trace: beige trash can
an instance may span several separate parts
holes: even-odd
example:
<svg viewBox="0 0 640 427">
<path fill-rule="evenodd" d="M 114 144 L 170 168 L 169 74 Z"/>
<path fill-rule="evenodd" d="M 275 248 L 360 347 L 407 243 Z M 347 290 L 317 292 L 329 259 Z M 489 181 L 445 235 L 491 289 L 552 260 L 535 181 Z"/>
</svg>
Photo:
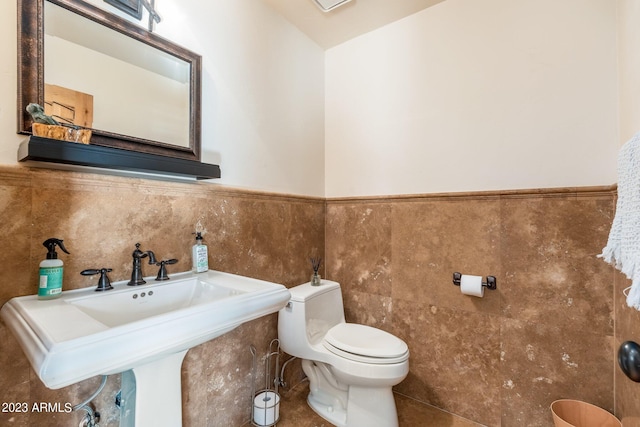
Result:
<svg viewBox="0 0 640 427">
<path fill-rule="evenodd" d="M 621 422 L 613 415 L 604 409 L 588 403 L 576 400 L 564 399 L 553 401 L 551 406 L 555 427 L 622 427 Z"/>
</svg>

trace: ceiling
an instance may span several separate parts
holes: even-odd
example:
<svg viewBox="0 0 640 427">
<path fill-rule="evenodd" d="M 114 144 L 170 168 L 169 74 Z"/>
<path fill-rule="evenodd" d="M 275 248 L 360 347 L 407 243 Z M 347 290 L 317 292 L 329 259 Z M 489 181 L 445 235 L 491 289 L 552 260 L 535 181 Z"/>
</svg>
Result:
<svg viewBox="0 0 640 427">
<path fill-rule="evenodd" d="M 328 12 L 321 11 L 315 4 L 313 0 L 261 0 L 270 6 L 323 48 L 327 49 L 353 38 L 381 27 L 441 2 L 445 0 L 353 0 Z"/>
</svg>

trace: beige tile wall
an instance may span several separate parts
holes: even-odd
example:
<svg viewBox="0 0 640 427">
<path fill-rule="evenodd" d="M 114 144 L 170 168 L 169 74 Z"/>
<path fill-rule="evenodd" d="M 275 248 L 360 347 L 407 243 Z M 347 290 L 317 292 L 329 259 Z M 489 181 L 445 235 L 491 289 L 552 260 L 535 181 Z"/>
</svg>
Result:
<svg viewBox="0 0 640 427">
<path fill-rule="evenodd" d="M 36 293 L 38 265 L 46 253 L 42 243 L 48 237 L 62 238 L 71 255 L 59 254 L 65 263 L 65 290 L 94 285 L 97 278 L 80 276 L 79 271 L 89 268 L 113 268 L 110 278 L 114 281 L 128 279 L 131 273 L 131 254 L 137 241 L 144 250 L 153 250 L 161 259 L 178 258 L 180 263 L 169 267 L 169 272 L 190 270 L 194 226 L 199 221 L 206 231 L 205 240 L 209 248 L 211 268 L 277 282 L 289 287 L 307 281 L 311 270 L 308 257 L 322 255 L 324 251 L 324 200 L 221 189 L 213 185 L 172 183 L 66 172 L 4 167 L 0 169 L 0 287 L 0 305 L 15 296 Z M 248 323 L 221 337 L 193 349 L 187 354 L 183 367 L 183 425 L 195 427 L 239 426 L 249 420 L 251 355 L 248 348 L 253 343 L 261 357 L 267 352 L 269 343 L 276 335 L 276 314 Z M 93 392 L 100 382 L 99 377 L 59 390 L 47 390 L 36 376 L 11 333 L 0 322 L 0 402 L 41 402 L 78 403 Z M 38 413 L 30 410 L 26 413 L 0 412 L 0 425 L 29 426 L 37 425 L 62 426 L 79 425 L 81 413 Z M 119 385 L 119 375 L 112 375 L 96 403 L 102 417 L 100 426 L 117 426 L 120 418 L 113 404 Z M 157 268 L 144 264 L 144 275 L 155 274 Z"/>
<path fill-rule="evenodd" d="M 615 307 L 615 352 L 619 348 L 622 343 L 628 340 L 634 341 L 640 344 L 640 313 L 634 309 L 629 308 L 626 303 L 626 299 L 622 292 L 631 282 L 622 273 L 614 272 L 616 292 L 614 294 Z M 621 420 L 624 427 L 640 427 L 640 384 L 632 381 L 626 377 L 616 363 L 614 380 L 615 382 L 615 413 Z"/>
<path fill-rule="evenodd" d="M 127 280 L 131 270 L 131 253 L 136 242 L 163 258 L 180 259 L 169 271 L 189 270 L 193 227 L 199 220 L 207 232 L 211 268 L 282 283 L 289 287 L 309 280 L 309 255 L 326 257 L 324 276 L 342 282 L 347 320 L 372 325 L 393 332 L 407 341 L 411 350 L 410 375 L 395 391 L 491 426 L 552 426 L 549 402 L 562 397 L 586 400 L 618 413 L 629 427 L 640 419 L 639 387 L 621 375 L 615 364 L 615 349 L 625 339 L 640 339 L 640 315 L 626 307 L 620 293 L 628 281 L 596 257 L 605 243 L 614 210 L 615 188 L 591 188 L 328 200 L 225 189 L 205 184 L 185 184 L 13 167 L 0 167 L 0 305 L 13 296 L 35 293 L 37 266 L 45 253 L 42 241 L 49 237 L 63 238 L 71 255 L 60 254 L 65 263 L 65 289 L 92 286 L 94 279 L 76 274 L 84 268 L 113 267 L 112 280 Z M 247 323 L 228 334 L 189 351 L 183 366 L 184 426 L 242 426 L 249 418 L 250 343 L 264 353 L 276 332 L 276 315 Z M 0 323 L 0 402 L 78 402 L 99 384 L 99 377 L 61 390 L 47 390 L 38 380 L 10 332 Z M 450 279 L 453 271 L 498 277 L 498 289 L 479 299 L 461 295 Z M 82 415 L 81 414 L 0 413 L 0 425 L 75 425 Z M 119 387 L 119 376 L 111 376 L 97 403 L 104 427 L 119 425 L 113 399 Z"/>
<path fill-rule="evenodd" d="M 347 321 L 369 324 L 390 331 L 407 341 L 411 352 L 409 376 L 395 391 L 489 426 L 552 426 L 549 404 L 557 398 L 578 398 L 614 411 L 614 306 L 613 269 L 596 257 L 605 245 L 614 210 L 614 188 L 588 188 L 439 195 L 364 199 L 328 200 L 326 226 L 327 277 L 342 283 L 345 293 Z M 486 292 L 483 299 L 462 295 L 452 281 L 452 272 L 497 277 L 498 290 Z"/>
</svg>

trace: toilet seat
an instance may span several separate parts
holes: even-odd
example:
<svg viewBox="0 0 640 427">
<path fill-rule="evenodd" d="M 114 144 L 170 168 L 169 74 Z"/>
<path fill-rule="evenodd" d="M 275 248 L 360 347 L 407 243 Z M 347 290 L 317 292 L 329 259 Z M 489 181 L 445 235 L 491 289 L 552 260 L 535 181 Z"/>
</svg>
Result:
<svg viewBox="0 0 640 427">
<path fill-rule="evenodd" d="M 365 363 L 378 364 L 390 364 L 403 362 L 408 359 L 409 354 L 407 344 L 396 336 L 381 330 L 364 325 L 349 323 L 339 323 L 327 331 L 323 341 L 324 347 L 331 352 L 347 359 Z"/>
</svg>

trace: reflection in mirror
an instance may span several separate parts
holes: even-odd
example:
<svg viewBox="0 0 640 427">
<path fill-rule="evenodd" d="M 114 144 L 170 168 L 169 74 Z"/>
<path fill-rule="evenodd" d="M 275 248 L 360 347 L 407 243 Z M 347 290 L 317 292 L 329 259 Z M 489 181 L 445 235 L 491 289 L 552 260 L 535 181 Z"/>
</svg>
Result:
<svg viewBox="0 0 640 427">
<path fill-rule="evenodd" d="M 126 20 L 81 0 L 18 0 L 18 56 L 19 60 L 18 103 L 19 117 L 18 132 L 30 135 L 32 121 L 25 108 L 30 102 L 45 105 L 49 114 L 57 116 L 63 122 L 72 122 L 94 129 L 91 144 L 124 149 L 190 160 L 200 160 L 201 57 L 156 35 Z"/>
<path fill-rule="evenodd" d="M 189 146 L 189 63 L 82 17 L 47 1 L 44 10 L 45 37 L 44 50 L 45 112 L 63 121 L 92 128 L 185 147 Z M 92 123 L 86 120 L 87 115 L 93 117 Z"/>
</svg>

